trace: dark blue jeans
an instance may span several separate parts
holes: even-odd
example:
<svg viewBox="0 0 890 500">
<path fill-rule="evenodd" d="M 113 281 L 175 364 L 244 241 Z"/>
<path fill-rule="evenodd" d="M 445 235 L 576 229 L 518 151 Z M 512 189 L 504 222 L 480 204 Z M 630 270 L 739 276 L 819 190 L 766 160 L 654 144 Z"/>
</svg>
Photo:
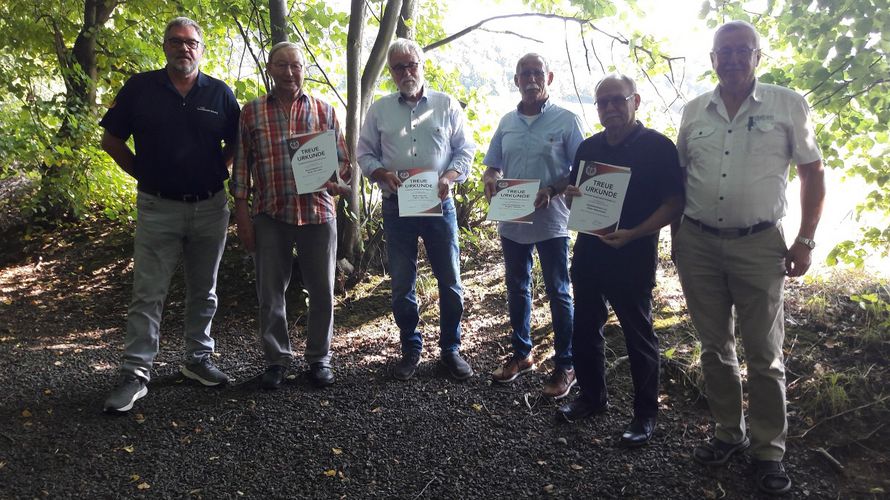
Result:
<svg viewBox="0 0 890 500">
<path fill-rule="evenodd" d="M 439 345 L 442 352 L 457 351 L 460 346 L 461 328 L 460 323 L 463 312 L 463 290 L 460 279 L 458 235 L 455 209 L 453 201 L 449 196 L 443 203 L 443 217 L 399 217 L 396 199 L 384 199 L 382 208 L 392 292 L 392 308 L 395 321 L 400 330 L 402 353 L 420 352 L 422 348 L 422 335 L 418 329 L 419 315 L 415 291 L 417 272 L 418 238 L 422 238 L 432 271 L 438 282 L 440 317 L 440 336 Z"/>
<path fill-rule="evenodd" d="M 638 418 L 656 417 L 659 379 L 659 358 L 658 341 L 652 325 L 652 294 L 649 288 L 629 290 L 601 286 L 594 277 L 587 275 L 579 270 L 577 252 L 572 269 L 572 277 L 575 305 L 574 327 L 573 332 L 574 362 L 577 378 L 583 397 L 593 404 L 605 404 L 608 398 L 607 392 L 603 328 L 608 319 L 608 303 L 615 312 L 624 334 L 634 389 L 634 416 Z"/>
<path fill-rule="evenodd" d="M 572 368 L 572 333 L 573 311 L 568 268 L 568 237 L 558 237 L 531 244 L 522 244 L 502 237 L 501 241 L 504 255 L 506 284 L 508 293 L 508 306 L 512 331 L 512 345 L 516 356 L 524 358 L 528 356 L 532 348 L 532 342 L 530 336 L 530 319 L 532 303 L 531 282 L 534 248 L 538 251 L 546 291 L 550 304 L 552 323 L 555 336 L 554 347 L 554 364 L 560 368 Z"/>
</svg>

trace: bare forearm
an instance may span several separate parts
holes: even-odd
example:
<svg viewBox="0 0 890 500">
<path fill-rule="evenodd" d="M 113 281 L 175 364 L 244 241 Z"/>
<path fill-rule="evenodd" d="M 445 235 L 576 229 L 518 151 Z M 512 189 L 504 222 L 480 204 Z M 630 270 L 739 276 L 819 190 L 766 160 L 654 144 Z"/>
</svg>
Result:
<svg viewBox="0 0 890 500">
<path fill-rule="evenodd" d="M 679 218 L 682 213 L 684 205 L 684 199 L 682 195 L 676 195 L 666 199 L 647 219 L 633 229 L 637 237 L 641 237 L 658 231 L 665 226 L 679 220 Z"/>
<path fill-rule="evenodd" d="M 801 222 L 798 235 L 807 238 L 813 238 L 822 213 L 826 190 L 823 167 L 820 160 L 813 163 L 799 166 L 798 171 L 801 181 L 800 199 L 801 203 Z"/>
<path fill-rule="evenodd" d="M 101 147 L 118 165 L 121 169 L 129 175 L 135 178 L 135 156 L 125 141 L 105 131 L 101 140 Z"/>
</svg>

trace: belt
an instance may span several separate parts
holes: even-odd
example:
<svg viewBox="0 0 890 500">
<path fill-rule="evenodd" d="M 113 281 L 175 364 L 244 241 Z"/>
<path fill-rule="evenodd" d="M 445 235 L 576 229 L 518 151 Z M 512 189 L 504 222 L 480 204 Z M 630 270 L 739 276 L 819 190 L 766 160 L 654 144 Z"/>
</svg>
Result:
<svg viewBox="0 0 890 500">
<path fill-rule="evenodd" d="M 139 189 L 141 192 L 164 199 L 189 203 L 194 203 L 210 199 L 217 194 L 220 190 L 212 191 L 207 191 L 203 193 L 193 194 L 177 194 L 167 193 L 160 191 L 154 191 L 143 189 Z"/>
<path fill-rule="evenodd" d="M 776 226 L 775 222 L 764 221 L 748 227 L 742 228 L 717 228 L 709 226 L 695 219 L 684 215 L 683 219 L 689 222 L 705 232 L 719 237 L 729 239 L 742 237 L 754 234 Z"/>
</svg>

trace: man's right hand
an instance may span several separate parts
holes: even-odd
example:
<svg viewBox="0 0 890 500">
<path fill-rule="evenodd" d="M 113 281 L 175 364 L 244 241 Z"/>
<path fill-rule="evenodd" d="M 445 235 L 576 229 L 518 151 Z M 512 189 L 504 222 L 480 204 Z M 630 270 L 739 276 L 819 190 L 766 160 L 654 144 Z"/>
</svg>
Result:
<svg viewBox="0 0 890 500">
<path fill-rule="evenodd" d="M 252 219 L 246 206 L 246 201 L 244 207 L 240 207 L 237 198 L 236 201 L 236 205 L 235 218 L 238 237 L 242 245 L 248 253 L 253 254 L 255 251 L 255 234 Z"/>
<path fill-rule="evenodd" d="M 397 193 L 399 188 L 402 184 L 395 173 L 383 168 L 377 168 L 371 175 L 372 180 L 378 182 L 381 186 L 385 186 L 391 193 Z"/>
<path fill-rule="evenodd" d="M 568 208 L 571 208 L 573 199 L 575 197 L 581 196 L 581 191 L 577 186 L 573 185 L 568 185 L 564 192 L 566 204 Z"/>
</svg>

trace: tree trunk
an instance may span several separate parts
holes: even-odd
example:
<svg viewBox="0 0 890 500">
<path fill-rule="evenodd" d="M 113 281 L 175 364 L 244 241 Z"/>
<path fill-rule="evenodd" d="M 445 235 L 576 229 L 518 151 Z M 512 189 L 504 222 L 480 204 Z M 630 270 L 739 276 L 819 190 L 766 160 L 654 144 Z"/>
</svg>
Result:
<svg viewBox="0 0 890 500">
<path fill-rule="evenodd" d="M 416 6 L 415 0 L 403 0 L 403 1 L 396 31 L 396 37 L 414 40 L 415 38 L 415 30 L 413 26 L 409 25 L 408 21 L 413 20 Z"/>
<path fill-rule="evenodd" d="M 273 46 L 279 42 L 288 41 L 288 25 L 286 15 L 286 11 L 285 0 L 269 0 L 270 18 L 270 24 Z"/>
</svg>

